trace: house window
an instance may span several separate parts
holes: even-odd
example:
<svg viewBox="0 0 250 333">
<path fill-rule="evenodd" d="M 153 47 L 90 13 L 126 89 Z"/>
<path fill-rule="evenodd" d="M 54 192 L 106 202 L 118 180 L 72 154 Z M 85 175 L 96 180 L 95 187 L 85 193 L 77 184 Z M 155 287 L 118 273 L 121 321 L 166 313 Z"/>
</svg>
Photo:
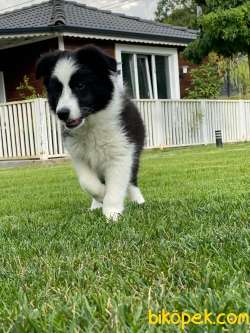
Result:
<svg viewBox="0 0 250 333">
<path fill-rule="evenodd" d="M 122 84 L 125 85 L 130 96 L 135 99 L 157 99 L 180 98 L 179 76 L 178 59 L 177 50 L 173 49 L 159 48 L 152 47 L 125 45 L 121 44 L 116 46 L 116 56 L 120 69 L 121 74 L 120 77 Z"/>
<path fill-rule="evenodd" d="M 143 55 L 137 55 L 138 76 L 139 88 L 140 98 L 143 99 L 151 99 L 153 98 L 152 79 L 151 60 L 151 56 Z"/>
<path fill-rule="evenodd" d="M 122 63 L 123 83 L 126 85 L 128 92 L 132 98 L 136 98 L 137 96 L 141 99 L 168 98 L 168 57 L 163 56 L 159 56 L 153 57 L 152 55 L 138 54 L 131 54 L 122 52 Z M 156 68 L 156 74 L 157 89 L 158 93 L 154 94 L 153 83 L 153 68 Z M 136 89 L 138 89 L 138 95 L 136 90 Z"/>
<path fill-rule="evenodd" d="M 169 79 L 169 74 L 168 57 L 160 56 L 155 56 L 155 62 L 156 72 L 157 84 L 158 98 L 161 99 L 166 99 L 170 97 L 170 93 L 169 84 L 170 84 Z"/>
<path fill-rule="evenodd" d="M 132 98 L 136 98 L 135 77 L 133 61 L 133 56 L 132 54 L 122 53 L 122 64 L 123 80 L 126 85 L 129 94 Z"/>
</svg>

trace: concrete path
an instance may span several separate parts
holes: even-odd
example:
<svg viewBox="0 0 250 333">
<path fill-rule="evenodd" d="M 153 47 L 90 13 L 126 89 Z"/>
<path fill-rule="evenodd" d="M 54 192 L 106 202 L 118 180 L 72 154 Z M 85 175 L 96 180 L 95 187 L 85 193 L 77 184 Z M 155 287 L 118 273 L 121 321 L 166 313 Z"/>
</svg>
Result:
<svg viewBox="0 0 250 333">
<path fill-rule="evenodd" d="M 0 159 L 0 168 L 13 168 L 26 166 L 37 165 L 50 165 L 55 164 L 62 163 L 68 160 L 67 158 L 59 158 L 55 159 L 52 159 L 43 161 L 41 160 L 3 160 L 1 161 Z"/>
</svg>

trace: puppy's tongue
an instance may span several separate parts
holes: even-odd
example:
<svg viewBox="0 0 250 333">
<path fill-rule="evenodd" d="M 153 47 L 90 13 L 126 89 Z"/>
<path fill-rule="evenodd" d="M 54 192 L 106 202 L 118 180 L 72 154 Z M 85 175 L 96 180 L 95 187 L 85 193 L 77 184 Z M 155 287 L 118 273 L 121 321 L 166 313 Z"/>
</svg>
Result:
<svg viewBox="0 0 250 333">
<path fill-rule="evenodd" d="M 68 120 L 66 124 L 68 128 L 69 127 L 74 127 L 78 126 L 81 122 L 82 119 L 80 118 L 76 118 L 78 119 Z"/>
</svg>

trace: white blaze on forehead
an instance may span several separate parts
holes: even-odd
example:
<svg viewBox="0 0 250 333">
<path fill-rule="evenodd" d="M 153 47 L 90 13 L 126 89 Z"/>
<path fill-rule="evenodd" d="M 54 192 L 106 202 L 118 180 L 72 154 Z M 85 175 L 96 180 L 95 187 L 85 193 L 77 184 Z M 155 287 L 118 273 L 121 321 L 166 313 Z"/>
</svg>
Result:
<svg viewBox="0 0 250 333">
<path fill-rule="evenodd" d="M 55 76 L 63 85 L 64 86 L 68 85 L 69 81 L 72 76 L 77 70 L 78 68 L 76 64 L 73 59 L 68 57 L 69 58 L 63 58 L 58 61 L 54 69 L 52 76 Z"/>
<path fill-rule="evenodd" d="M 55 77 L 62 83 L 63 87 L 62 93 L 60 97 L 57 105 L 56 112 L 62 108 L 66 108 L 70 110 L 70 114 L 69 118 L 73 120 L 81 117 L 80 107 L 79 106 L 78 101 L 75 95 L 73 94 L 71 89 L 69 85 L 70 80 L 73 74 L 78 70 L 78 66 L 77 65 L 72 58 L 61 58 L 57 63 L 52 74 L 52 77 Z"/>
</svg>

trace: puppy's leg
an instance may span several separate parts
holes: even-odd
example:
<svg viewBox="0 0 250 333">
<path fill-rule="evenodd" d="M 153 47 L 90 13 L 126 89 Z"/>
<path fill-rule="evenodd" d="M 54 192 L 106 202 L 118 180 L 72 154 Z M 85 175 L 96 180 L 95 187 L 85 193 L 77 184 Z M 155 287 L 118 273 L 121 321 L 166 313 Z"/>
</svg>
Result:
<svg viewBox="0 0 250 333">
<path fill-rule="evenodd" d="M 95 210 L 101 208 L 102 208 L 102 203 L 101 203 L 97 201 L 93 198 L 92 203 L 90 209 L 91 210 Z"/>
<path fill-rule="evenodd" d="M 145 202 L 144 198 L 139 188 L 136 186 L 132 184 L 129 184 L 128 189 L 128 198 L 129 200 L 138 204 L 144 204 Z"/>
<path fill-rule="evenodd" d="M 132 162 L 132 158 L 128 155 L 126 158 L 122 158 L 118 161 L 113 162 L 111 166 L 106 170 L 105 177 L 106 190 L 103 205 L 103 213 L 107 219 L 111 220 L 116 221 L 122 213 L 124 209 L 124 200 L 127 193 L 128 186 L 130 179 Z"/>
<path fill-rule="evenodd" d="M 138 204 L 143 204 L 145 201 L 143 196 L 140 190 L 137 185 L 138 183 L 138 178 L 137 180 L 138 175 L 139 167 L 140 158 L 139 160 L 140 155 L 140 151 L 137 151 L 136 155 L 135 156 L 134 163 L 133 163 L 131 179 L 130 183 L 128 187 L 128 198 L 129 200 Z"/>
<path fill-rule="evenodd" d="M 80 186 L 90 194 L 96 201 L 100 203 L 103 202 L 105 191 L 105 186 L 102 184 L 97 175 L 85 162 L 81 161 L 76 161 L 78 162 L 74 162 L 75 167 L 79 180 Z"/>
</svg>

